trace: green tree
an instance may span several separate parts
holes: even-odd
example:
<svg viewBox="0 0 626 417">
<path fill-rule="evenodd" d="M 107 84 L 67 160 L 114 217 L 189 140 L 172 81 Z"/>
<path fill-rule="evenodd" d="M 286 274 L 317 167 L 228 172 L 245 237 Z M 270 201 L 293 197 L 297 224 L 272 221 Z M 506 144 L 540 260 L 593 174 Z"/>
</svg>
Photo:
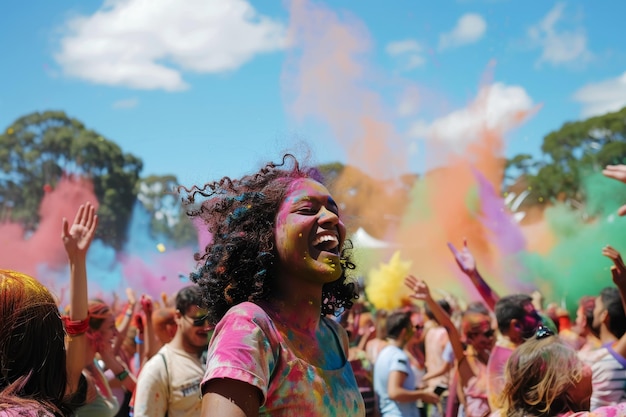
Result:
<svg viewBox="0 0 626 417">
<path fill-rule="evenodd" d="M 140 180 L 138 198 L 151 217 L 151 233 L 156 238 L 163 238 L 174 243 L 178 247 L 197 244 L 197 231 L 183 209 L 179 195 L 176 189 L 179 183 L 176 177 L 172 175 L 166 175 L 164 176 L 150 176 Z"/>
<path fill-rule="evenodd" d="M 541 149 L 543 156 L 540 160 L 534 160 L 527 154 L 518 155 L 507 161 L 507 178 L 511 177 L 511 171 L 523 175 L 532 191 L 529 201 L 545 203 L 554 199 L 568 201 L 577 206 L 585 201 L 585 196 L 582 190 L 582 178 L 590 173 L 599 171 L 608 164 L 626 164 L 626 107 L 619 111 L 574 122 L 567 122 L 561 128 L 550 133 L 544 137 Z"/>
<path fill-rule="evenodd" d="M 33 113 L 19 118 L 0 135 L 0 203 L 10 214 L 12 220 L 22 223 L 28 231 L 34 230 L 39 223 L 38 210 L 46 184 L 54 186 L 65 172 L 85 176 L 93 181 L 95 194 L 100 204 L 98 237 L 116 249 L 120 249 L 127 238 L 127 227 L 136 197 L 136 186 L 143 164 L 140 158 L 123 152 L 118 145 L 92 130 L 86 128 L 80 121 L 69 117 L 62 111 L 48 111 L 41 113 Z"/>
</svg>

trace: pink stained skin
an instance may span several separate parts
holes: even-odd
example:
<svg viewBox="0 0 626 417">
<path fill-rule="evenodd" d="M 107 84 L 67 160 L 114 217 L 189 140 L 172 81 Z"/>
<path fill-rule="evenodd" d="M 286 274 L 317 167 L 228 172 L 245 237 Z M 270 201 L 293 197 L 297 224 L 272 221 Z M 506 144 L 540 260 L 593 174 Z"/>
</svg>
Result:
<svg viewBox="0 0 626 417">
<path fill-rule="evenodd" d="M 277 250 L 283 271 L 282 275 L 289 279 L 292 275 L 300 276 L 301 279 L 318 285 L 320 291 L 323 284 L 334 281 L 340 277 L 342 272 L 339 262 L 339 254 L 346 236 L 346 229 L 338 214 L 338 208 L 327 189 L 321 184 L 311 179 L 304 179 L 293 182 L 289 191 L 277 214 L 275 231 Z"/>
</svg>

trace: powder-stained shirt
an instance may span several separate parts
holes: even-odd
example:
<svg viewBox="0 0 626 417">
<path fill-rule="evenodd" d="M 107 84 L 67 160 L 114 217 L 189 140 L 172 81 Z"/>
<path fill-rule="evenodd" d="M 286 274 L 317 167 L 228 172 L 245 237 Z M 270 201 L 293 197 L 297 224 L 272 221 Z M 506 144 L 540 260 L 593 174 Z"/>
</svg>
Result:
<svg viewBox="0 0 626 417">
<path fill-rule="evenodd" d="M 201 399 L 200 384 L 204 371 L 204 365 L 198 356 L 170 346 L 166 344 L 142 368 L 137 381 L 134 404 L 134 417 L 164 417 L 167 413 L 167 417 L 196 417 L 200 415 L 201 407 Z"/>
<path fill-rule="evenodd" d="M 264 310 L 254 303 L 245 302 L 231 308 L 217 325 L 208 350 L 207 369 L 202 384 L 214 379 L 228 378 L 244 382 L 258 388 L 262 394 L 262 405 L 259 411 L 259 416 L 300 416 L 304 417 L 365 416 L 365 411 L 363 401 L 351 367 L 347 360 L 348 344 L 347 338 L 338 324 L 328 318 L 322 318 L 320 326 L 331 331 L 336 342 L 336 348 L 341 350 L 344 362 L 339 369 L 324 369 L 315 366 L 298 357 L 288 344 L 288 335 L 279 331 L 272 320 Z"/>
</svg>

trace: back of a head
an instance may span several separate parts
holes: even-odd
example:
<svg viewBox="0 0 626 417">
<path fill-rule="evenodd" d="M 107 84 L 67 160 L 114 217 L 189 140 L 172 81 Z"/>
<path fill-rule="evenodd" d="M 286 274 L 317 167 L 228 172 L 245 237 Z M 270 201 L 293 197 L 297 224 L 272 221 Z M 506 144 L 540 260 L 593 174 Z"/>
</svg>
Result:
<svg viewBox="0 0 626 417">
<path fill-rule="evenodd" d="M 452 312 L 452 309 L 448 301 L 444 299 L 440 299 L 436 301 L 439 306 L 450 316 Z M 425 313 L 428 318 L 428 319 L 432 320 L 437 321 L 434 315 L 428 306 L 429 305 L 425 305 Z"/>
<path fill-rule="evenodd" d="M 495 306 L 495 314 L 498 325 L 498 328 L 501 334 L 506 335 L 509 333 L 509 325 L 513 319 L 522 320 L 526 314 L 525 305 L 532 302 L 532 298 L 526 294 L 513 294 L 502 297 L 498 300 Z"/>
<path fill-rule="evenodd" d="M 386 331 L 387 337 L 393 339 L 397 339 L 402 331 L 402 330 L 407 328 L 411 323 L 411 311 L 406 311 L 401 310 L 390 313 L 386 320 Z"/>
<path fill-rule="evenodd" d="M 59 311 L 54 299 L 46 287 L 28 275 L 8 270 L 0 270 L 0 392 L 13 384 L 14 394 L 18 396 L 29 397 L 47 405 L 54 410 L 62 403 L 67 382 L 64 340 L 65 333 Z"/>
<path fill-rule="evenodd" d="M 606 309 L 609 318 L 608 329 L 618 340 L 626 331 L 626 321 L 625 314 L 619 290 L 614 287 L 605 287 L 600 293 L 600 298 L 605 309 Z"/>
<path fill-rule="evenodd" d="M 490 315 L 490 311 L 489 310 L 483 301 L 473 301 L 468 304 L 466 310 L 465 308 L 465 312 L 471 312 L 480 313 L 488 316 Z"/>
<path fill-rule="evenodd" d="M 578 411 L 579 405 L 571 402 L 567 394 L 570 389 L 582 378 L 583 364 L 578 358 L 575 350 L 555 336 L 549 336 L 541 339 L 531 338 L 515 349 L 507 362 L 505 369 L 505 384 L 500 397 L 503 416 L 540 415 L 552 416 L 569 411 Z"/>
</svg>

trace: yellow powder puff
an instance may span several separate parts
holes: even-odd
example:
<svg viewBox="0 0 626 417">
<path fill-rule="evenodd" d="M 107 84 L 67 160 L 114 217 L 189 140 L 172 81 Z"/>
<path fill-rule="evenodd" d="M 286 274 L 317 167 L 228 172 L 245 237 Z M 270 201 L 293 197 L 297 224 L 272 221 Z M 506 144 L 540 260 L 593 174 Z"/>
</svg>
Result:
<svg viewBox="0 0 626 417">
<path fill-rule="evenodd" d="M 409 273 L 412 263 L 411 261 L 401 261 L 400 252 L 396 251 L 387 264 L 380 264 L 380 268 L 371 270 L 368 275 L 368 279 L 365 291 L 368 299 L 377 309 L 392 310 L 401 307 L 406 304 L 406 301 L 409 295 L 409 291 L 404 285 L 404 279 Z"/>
</svg>

